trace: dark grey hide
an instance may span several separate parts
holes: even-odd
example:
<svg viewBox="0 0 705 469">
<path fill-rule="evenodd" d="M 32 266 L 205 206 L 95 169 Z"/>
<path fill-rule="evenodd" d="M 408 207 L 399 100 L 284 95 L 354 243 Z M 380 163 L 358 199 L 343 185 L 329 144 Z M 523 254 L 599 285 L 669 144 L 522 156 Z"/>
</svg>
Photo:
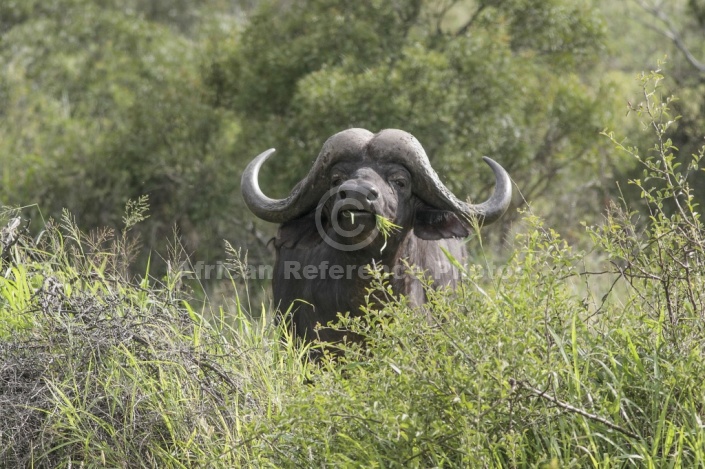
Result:
<svg viewBox="0 0 705 469">
<path fill-rule="evenodd" d="M 460 276 L 443 252 L 442 247 L 462 263 L 466 255 L 463 238 L 469 235 L 473 220 L 485 225 L 497 220 L 506 210 L 511 200 L 511 182 L 507 173 L 499 164 L 485 157 L 495 175 L 495 189 L 490 199 L 479 205 L 468 204 L 457 199 L 439 180 L 419 142 L 412 135 L 400 130 L 388 129 L 375 134 L 363 129 L 349 129 L 335 135 L 327 140 L 308 175 L 295 187 L 287 198 L 279 200 L 267 198 L 258 187 L 258 171 L 273 150 L 261 154 L 248 165 L 242 177 L 242 195 L 253 213 L 264 220 L 281 224 L 274 242 L 277 254 L 273 280 L 274 299 L 283 315 L 288 313 L 292 328 L 297 336 L 309 339 L 317 337 L 329 341 L 340 341 L 346 333 L 326 328 L 317 330 L 317 326 L 335 321 L 338 313 L 359 314 L 371 282 L 366 266 L 373 265 L 391 273 L 390 283 L 395 293 L 406 295 L 412 305 L 421 305 L 427 300 L 421 284 L 406 268 L 409 264 L 433 279 L 433 285 L 454 287 Z M 379 232 L 375 216 L 381 216 L 400 227 L 386 237 Z"/>
</svg>

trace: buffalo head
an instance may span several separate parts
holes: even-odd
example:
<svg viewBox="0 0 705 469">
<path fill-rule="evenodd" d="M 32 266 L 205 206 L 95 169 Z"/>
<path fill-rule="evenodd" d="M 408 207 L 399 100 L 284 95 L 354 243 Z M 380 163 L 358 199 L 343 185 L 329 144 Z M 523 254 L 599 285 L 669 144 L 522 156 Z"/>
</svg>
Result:
<svg viewBox="0 0 705 469">
<path fill-rule="evenodd" d="M 488 224 L 498 219 L 507 209 L 511 200 L 511 181 L 505 170 L 490 158 L 484 158 L 495 174 L 496 183 L 493 195 L 486 202 L 477 205 L 465 203 L 453 195 L 440 180 L 432 168 L 423 148 L 412 134 L 396 129 L 388 129 L 375 134 L 363 129 L 349 129 L 338 133 L 327 140 L 307 176 L 296 185 L 288 197 L 281 199 L 272 199 L 263 194 L 258 183 L 258 173 L 261 166 L 274 153 L 271 149 L 257 156 L 247 167 L 242 177 L 242 191 L 245 202 L 252 212 L 263 220 L 276 223 L 286 223 L 318 210 L 321 226 L 336 244 L 355 246 L 376 230 L 375 215 L 384 217 L 404 229 L 413 229 L 414 234 L 423 239 L 437 239 L 467 236 L 471 220 L 478 219 L 481 224 Z"/>
<path fill-rule="evenodd" d="M 457 276 L 449 276 L 444 249 L 462 260 L 465 251 L 462 239 L 468 235 L 473 223 L 488 224 L 498 219 L 510 205 L 512 191 L 510 177 L 501 166 L 489 158 L 484 159 L 494 172 L 495 187 L 490 199 L 480 204 L 471 204 L 461 201 L 446 188 L 432 168 L 422 146 L 411 134 L 400 130 L 388 129 L 375 134 L 363 129 L 347 129 L 327 139 L 309 172 L 284 199 L 273 199 L 263 194 L 257 181 L 261 165 L 274 153 L 273 148 L 257 156 L 246 168 L 242 177 L 242 194 L 249 209 L 262 220 L 281 224 L 275 243 L 277 254 L 273 282 L 274 298 L 283 312 L 295 304 L 293 320 L 297 334 L 301 336 L 312 333 L 317 323 L 324 324 L 335 319 L 337 312 L 359 313 L 369 281 L 352 276 L 334 278 L 324 273 L 318 278 L 287 277 L 289 265 L 346 267 L 373 264 L 391 269 L 409 264 L 426 271 L 438 285 L 453 285 Z M 413 303 L 424 303 L 424 292 L 407 277 L 392 283 L 396 292 L 409 296 Z M 394 229 L 379 236 L 384 222 Z"/>
</svg>

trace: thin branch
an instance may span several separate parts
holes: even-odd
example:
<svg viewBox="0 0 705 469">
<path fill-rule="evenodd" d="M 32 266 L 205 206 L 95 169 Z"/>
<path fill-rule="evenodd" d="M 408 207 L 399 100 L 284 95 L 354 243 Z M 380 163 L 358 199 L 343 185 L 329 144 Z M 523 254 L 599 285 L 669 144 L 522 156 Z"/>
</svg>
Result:
<svg viewBox="0 0 705 469">
<path fill-rule="evenodd" d="M 452 0 L 446 5 L 442 6 L 438 14 L 436 24 L 436 31 L 438 35 L 442 35 L 442 23 L 444 19 L 446 14 L 460 1 L 458 0 Z"/>
<path fill-rule="evenodd" d="M 643 0 L 635 0 L 636 3 L 645 11 L 663 23 L 666 29 L 663 29 L 651 24 L 638 20 L 641 24 L 671 40 L 679 51 L 683 54 L 688 62 L 700 73 L 705 73 L 705 63 L 697 59 L 692 53 L 686 44 L 677 29 L 673 24 L 670 17 L 658 6 L 648 4 Z"/>
<path fill-rule="evenodd" d="M 456 38 L 457 37 L 461 36 L 467 33 L 467 32 L 472 26 L 483 10 L 488 6 L 486 3 L 482 3 L 466 23 L 466 24 L 461 27 L 455 34 Z"/>
<path fill-rule="evenodd" d="M 591 420 L 597 421 L 614 430 L 632 438 L 640 439 L 640 436 L 606 419 L 595 414 L 590 413 L 584 410 L 562 401 L 550 395 L 546 392 L 535 388 L 524 382 L 510 379 L 508 383 L 512 386 L 518 386 L 529 391 L 538 397 L 539 397 L 553 403 L 559 407 L 570 412 L 575 413 Z"/>
</svg>

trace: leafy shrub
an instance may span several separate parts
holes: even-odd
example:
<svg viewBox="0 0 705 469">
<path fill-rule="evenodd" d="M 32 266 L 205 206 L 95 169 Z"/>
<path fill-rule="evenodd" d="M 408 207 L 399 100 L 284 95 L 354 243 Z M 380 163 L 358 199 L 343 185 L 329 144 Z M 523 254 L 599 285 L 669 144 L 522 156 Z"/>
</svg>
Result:
<svg viewBox="0 0 705 469">
<path fill-rule="evenodd" d="M 525 218 L 525 228 L 515 241 L 515 253 L 499 271 L 470 267 L 465 282 L 455 294 L 429 291 L 428 317 L 413 310 L 385 289 L 383 277 L 373 295 L 386 294 L 391 301 L 382 311 L 369 311 L 364 320 L 345 318 L 342 324 L 365 337 L 366 348 L 347 346 L 343 357 L 322 366 L 313 376 L 314 387 L 296 389 L 278 416 L 252 424 L 267 437 L 256 440 L 257 463 L 279 467 L 526 467 L 542 466 L 695 467 L 704 464 L 702 410 L 704 361 L 702 356 L 703 228 L 684 173 L 674 162 L 673 148 L 664 134 L 675 120 L 668 118 L 668 101 L 660 104 L 656 90 L 661 76 L 656 73 L 643 76 L 644 102 L 637 110 L 655 132 L 657 144 L 652 155 L 644 157 L 620 143 L 617 148 L 629 152 L 644 168 L 644 180 L 632 182 L 642 188 L 650 213 L 647 220 L 639 220 L 636 214 L 613 206 L 602 225 L 588 228 L 606 263 L 598 274 L 585 271 L 589 256 L 574 249 L 532 215 Z M 669 201 L 680 208 L 671 216 L 663 208 Z M 687 170 L 695 170 L 702 152 Z"/>
<path fill-rule="evenodd" d="M 0 406 L 4 417 L 0 421 L 0 467 L 72 467 L 81 465 L 112 467 L 237 467 L 243 464 L 241 429 L 244 421 L 265 416 L 277 395 L 276 389 L 302 373 L 303 361 L 273 339 L 270 329 L 237 317 L 207 320 L 190 306 L 174 272 L 161 284 L 149 278 L 130 279 L 124 262 L 130 251 L 129 233 L 116 235 L 108 231 L 83 235 L 66 211 L 60 226 L 48 225 L 37 241 L 25 235 L 15 217 L 3 234 L 0 286 Z M 143 217 L 144 203 L 137 203 L 125 219 L 129 228 Z"/>
<path fill-rule="evenodd" d="M 384 308 L 366 308 L 362 318 L 341 317 L 341 325 L 365 337 L 364 345 L 341 344 L 344 354 L 308 363 L 306 350 L 280 332 L 238 313 L 229 318 L 224 311 L 196 313 L 178 289 L 178 276 L 172 272 L 161 285 L 148 277 L 130 280 L 122 263 L 130 251 L 129 235 L 82 236 L 68 215 L 59 228 L 49 226 L 37 242 L 17 234 L 22 226 L 14 218 L 2 233 L 0 292 L 0 399 L 4 417 L 0 422 L 0 460 L 4 466 L 72 467 L 78 465 L 173 467 L 694 467 L 705 465 L 703 325 L 703 227 L 686 175 L 698 168 L 702 151 L 686 169 L 677 164 L 666 132 L 676 123 L 658 97 L 658 72 L 643 76 L 644 102 L 634 109 L 657 136 L 653 153 L 646 156 L 620 142 L 616 144 L 645 168 L 643 178 L 631 182 L 641 189 L 648 216 L 614 205 L 601 225 L 589 227 L 595 252 L 578 252 L 533 214 L 526 215 L 511 256 L 499 269 L 488 263 L 466 267 L 464 280 L 456 292 L 428 290 L 429 302 L 423 312 L 409 307 L 404 298 L 395 298 L 381 273 L 369 293 L 371 305 L 386 300 Z M 126 218 L 128 228 L 143 216 L 139 202 Z"/>
<path fill-rule="evenodd" d="M 167 252 L 163 242 L 177 225 L 187 248 L 206 262 L 222 253 L 222 237 L 233 232 L 233 225 L 223 221 L 222 213 L 234 211 L 229 181 L 240 175 L 224 170 L 229 136 L 222 114 L 207 104 L 207 91 L 199 76 L 200 42 L 153 20 L 147 4 L 173 9 L 179 2 L 88 2 L 81 0 L 54 0 L 50 2 L 11 2 L 0 9 L 9 8 L 8 17 L 18 16 L 15 24 L 10 24 L 0 44 L 0 161 L 3 167 L 0 195 L 4 205 L 38 204 L 24 213 L 35 221 L 35 228 L 40 230 L 42 214 L 58 219 L 63 208 L 80 215 L 79 224 L 86 229 L 109 226 L 117 229 L 125 202 L 149 194 L 152 216 L 148 223 L 137 227 L 147 248 Z M 166 270 L 156 255 L 152 260 L 153 270 Z"/>
</svg>

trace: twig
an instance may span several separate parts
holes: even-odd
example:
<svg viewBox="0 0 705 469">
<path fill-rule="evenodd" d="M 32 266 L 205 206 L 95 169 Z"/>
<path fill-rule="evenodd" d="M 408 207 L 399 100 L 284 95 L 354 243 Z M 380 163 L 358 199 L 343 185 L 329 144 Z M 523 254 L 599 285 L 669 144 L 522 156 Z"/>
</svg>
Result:
<svg viewBox="0 0 705 469">
<path fill-rule="evenodd" d="M 700 73 L 705 73 L 705 64 L 697 59 L 692 53 L 685 43 L 680 34 L 674 26 L 669 16 L 658 6 L 648 4 L 642 0 L 636 0 L 636 3 L 645 11 L 660 21 L 665 25 L 666 30 L 653 25 L 640 21 L 639 22 L 645 26 L 657 32 L 672 41 L 676 47 L 685 57 L 688 62 Z"/>
<path fill-rule="evenodd" d="M 456 37 L 461 37 L 459 36 L 465 35 L 472 26 L 476 20 L 488 5 L 483 3 L 484 4 L 479 5 L 477 9 L 470 18 L 455 34 Z"/>
<path fill-rule="evenodd" d="M 527 390 L 539 397 L 549 401 L 561 408 L 570 412 L 575 413 L 591 420 L 599 422 L 612 429 L 632 438 L 640 439 L 639 435 L 632 432 L 606 419 L 595 414 L 590 413 L 584 410 L 562 401 L 557 398 L 550 395 L 545 391 L 537 389 L 522 381 L 518 381 L 510 378 L 509 383 L 512 387 L 517 386 Z"/>
</svg>

